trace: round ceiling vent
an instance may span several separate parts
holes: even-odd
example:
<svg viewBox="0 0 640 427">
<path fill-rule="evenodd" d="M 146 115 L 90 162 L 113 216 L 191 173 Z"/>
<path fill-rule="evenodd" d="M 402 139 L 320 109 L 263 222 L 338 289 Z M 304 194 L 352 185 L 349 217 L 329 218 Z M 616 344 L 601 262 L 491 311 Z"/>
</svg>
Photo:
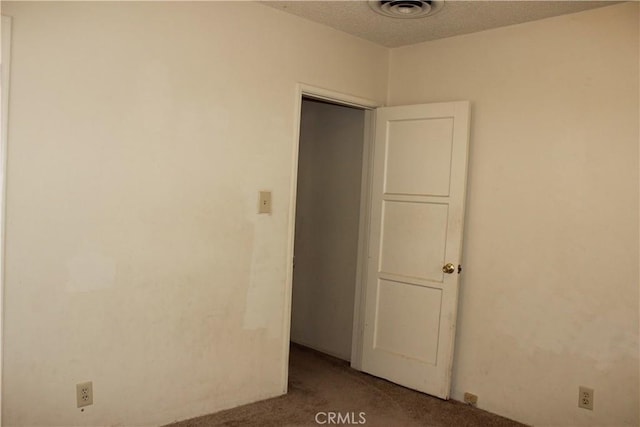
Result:
<svg viewBox="0 0 640 427">
<path fill-rule="evenodd" d="M 405 19 L 420 18 L 432 15 L 441 9 L 444 3 L 444 0 L 369 0 L 369 6 L 376 12 L 388 17 Z"/>
</svg>

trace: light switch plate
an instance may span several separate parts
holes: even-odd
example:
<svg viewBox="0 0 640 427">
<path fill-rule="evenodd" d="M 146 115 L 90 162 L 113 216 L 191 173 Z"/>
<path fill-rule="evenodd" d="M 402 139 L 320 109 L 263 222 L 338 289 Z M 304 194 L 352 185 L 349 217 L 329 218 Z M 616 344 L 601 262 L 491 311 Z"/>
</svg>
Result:
<svg viewBox="0 0 640 427">
<path fill-rule="evenodd" d="M 266 213 L 270 214 L 272 210 L 271 203 L 272 198 L 271 197 L 271 192 L 269 191 L 260 191 L 259 196 L 259 206 L 258 213 Z"/>
</svg>

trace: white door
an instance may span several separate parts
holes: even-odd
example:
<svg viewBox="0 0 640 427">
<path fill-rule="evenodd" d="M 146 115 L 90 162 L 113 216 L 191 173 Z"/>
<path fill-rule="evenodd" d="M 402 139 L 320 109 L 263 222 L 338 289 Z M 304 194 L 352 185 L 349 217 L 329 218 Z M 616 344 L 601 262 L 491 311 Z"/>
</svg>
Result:
<svg viewBox="0 0 640 427">
<path fill-rule="evenodd" d="M 362 356 L 362 370 L 410 388 L 443 398 L 449 399 L 456 319 L 466 183 L 470 102 L 453 102 L 383 108 L 377 109 L 374 151 L 368 260 L 365 284 L 365 317 Z"/>
</svg>

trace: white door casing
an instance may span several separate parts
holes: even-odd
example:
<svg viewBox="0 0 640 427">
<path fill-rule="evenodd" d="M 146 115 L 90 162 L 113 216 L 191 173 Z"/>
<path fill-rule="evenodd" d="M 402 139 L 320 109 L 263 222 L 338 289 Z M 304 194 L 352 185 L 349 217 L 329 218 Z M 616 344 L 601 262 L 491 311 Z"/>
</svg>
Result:
<svg viewBox="0 0 640 427">
<path fill-rule="evenodd" d="M 4 302 L 4 264 L 5 252 L 4 248 L 5 232 L 5 201 L 7 169 L 7 147 L 9 104 L 9 80 L 11 53 L 11 17 L 3 15 L 0 27 L 1 36 L 0 59 L 0 97 L 2 100 L 2 124 L 0 127 L 0 360 L 2 360 L 3 351 L 2 320 L 4 316 L 3 312 Z M 2 407 L 2 365 L 0 362 L 0 407 Z M 0 418 L 0 427 L 3 421 Z"/>
<path fill-rule="evenodd" d="M 455 102 L 379 108 L 376 114 L 368 255 L 364 294 L 364 329 L 362 345 L 362 370 L 391 381 L 445 399 L 449 399 L 455 332 L 461 255 L 467 168 L 470 103 Z M 448 274 L 443 271 L 443 265 L 453 263 L 454 271 Z"/>
<path fill-rule="evenodd" d="M 293 132 L 294 141 L 292 155 L 292 162 L 289 212 L 288 217 L 288 235 L 286 281 L 284 296 L 283 338 L 283 360 L 281 372 L 282 391 L 286 394 L 288 387 L 289 350 L 290 335 L 294 253 L 298 162 L 301 109 L 303 97 L 322 100 L 339 105 L 355 107 L 365 111 L 365 130 L 363 152 L 362 177 L 358 253 L 358 266 L 356 276 L 356 292 L 354 306 L 354 324 L 351 361 L 353 368 L 360 369 L 359 365 L 361 350 L 361 317 L 362 298 L 361 279 L 365 272 L 361 260 L 366 256 L 367 238 L 366 228 L 369 215 L 368 202 L 369 198 L 370 152 L 370 131 L 369 126 L 373 118 L 373 113 L 380 104 L 376 101 L 358 97 L 320 87 L 299 83 L 296 88 L 295 95 L 295 118 Z"/>
<path fill-rule="evenodd" d="M 4 302 L 4 268 L 5 250 L 4 246 L 5 236 L 5 205 L 6 183 L 7 146 L 8 130 L 9 81 L 10 76 L 11 24 L 12 22 L 11 17 L 2 15 L 1 18 L 0 33 L 1 31 L 0 72 L 1 123 L 0 130 L 1 137 L 0 150 L 0 362 L 3 354 L 3 338 L 2 333 L 3 327 L 2 323 Z M 0 363 L 0 412 L 2 408 L 2 363 Z M 0 427 L 2 423 L 0 418 Z"/>
</svg>

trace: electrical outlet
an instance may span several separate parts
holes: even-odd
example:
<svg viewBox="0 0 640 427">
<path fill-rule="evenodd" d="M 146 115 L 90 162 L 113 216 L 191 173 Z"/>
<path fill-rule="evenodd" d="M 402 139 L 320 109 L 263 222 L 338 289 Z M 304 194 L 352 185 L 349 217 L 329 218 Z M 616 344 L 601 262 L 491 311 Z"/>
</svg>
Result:
<svg viewBox="0 0 640 427">
<path fill-rule="evenodd" d="M 579 390 L 579 399 L 578 406 L 585 409 L 593 410 L 594 400 L 594 390 L 580 385 Z"/>
<path fill-rule="evenodd" d="M 92 382 L 87 382 L 83 383 L 76 384 L 76 389 L 77 407 L 79 408 L 94 404 L 93 403 L 93 397 Z"/>
<path fill-rule="evenodd" d="M 464 394 L 464 403 L 465 403 L 472 406 L 477 406 L 478 396 L 474 394 L 466 392 Z"/>
</svg>

